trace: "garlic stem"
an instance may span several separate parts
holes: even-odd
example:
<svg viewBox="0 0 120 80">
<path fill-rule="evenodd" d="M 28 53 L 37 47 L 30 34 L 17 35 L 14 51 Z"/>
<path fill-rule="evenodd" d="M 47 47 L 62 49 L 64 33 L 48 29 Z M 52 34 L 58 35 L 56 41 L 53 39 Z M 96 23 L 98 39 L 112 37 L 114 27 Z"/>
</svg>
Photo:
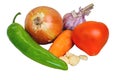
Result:
<svg viewBox="0 0 120 80">
<path fill-rule="evenodd" d="M 82 14 L 88 15 L 89 14 L 91 9 L 93 9 L 94 4 L 92 3 L 87 6 L 83 8 L 82 7 L 81 13 L 82 11 Z"/>
<path fill-rule="evenodd" d="M 79 12 L 78 13 L 74 12 L 76 11 L 74 10 L 71 12 L 73 17 L 75 18 L 80 17 L 84 15 L 90 15 L 88 14 L 92 11 L 89 10 L 93 9 L 93 5 L 94 6 L 92 2 L 91 4 L 90 4 L 85 7 L 81 9 L 81 7 L 79 8 Z"/>
<path fill-rule="evenodd" d="M 76 14 L 75 10 L 74 10 L 71 12 L 73 17 L 75 18 L 78 17 L 77 12 Z"/>
</svg>

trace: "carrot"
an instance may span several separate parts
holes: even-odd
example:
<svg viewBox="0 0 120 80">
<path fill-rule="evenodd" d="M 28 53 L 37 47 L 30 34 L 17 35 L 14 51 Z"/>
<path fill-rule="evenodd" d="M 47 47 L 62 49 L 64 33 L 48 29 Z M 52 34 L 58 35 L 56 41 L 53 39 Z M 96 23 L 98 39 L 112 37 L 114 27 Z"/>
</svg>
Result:
<svg viewBox="0 0 120 80">
<path fill-rule="evenodd" d="M 71 37 L 72 35 L 72 31 L 70 30 L 64 30 L 55 40 L 51 46 L 50 45 L 49 51 L 54 55 L 57 57 L 63 56 L 66 52 L 72 48 L 73 44 Z"/>
</svg>

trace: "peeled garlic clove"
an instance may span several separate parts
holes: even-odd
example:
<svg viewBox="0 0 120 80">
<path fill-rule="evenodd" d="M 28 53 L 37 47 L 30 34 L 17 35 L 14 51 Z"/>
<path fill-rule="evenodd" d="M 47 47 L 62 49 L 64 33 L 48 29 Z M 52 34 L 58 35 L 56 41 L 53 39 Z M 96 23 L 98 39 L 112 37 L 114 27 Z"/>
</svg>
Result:
<svg viewBox="0 0 120 80">
<path fill-rule="evenodd" d="M 70 56 L 74 56 L 75 55 L 69 52 L 68 51 L 65 55 L 68 59 Z"/>
<path fill-rule="evenodd" d="M 79 63 L 80 59 L 78 56 L 73 56 L 69 57 L 69 64 L 73 66 L 77 65 Z"/>
<path fill-rule="evenodd" d="M 85 55 L 80 55 L 79 58 L 83 60 L 88 60 L 88 57 Z"/>
<path fill-rule="evenodd" d="M 68 64 L 69 64 L 69 59 L 65 56 L 61 56 L 60 59 L 64 61 Z"/>
</svg>

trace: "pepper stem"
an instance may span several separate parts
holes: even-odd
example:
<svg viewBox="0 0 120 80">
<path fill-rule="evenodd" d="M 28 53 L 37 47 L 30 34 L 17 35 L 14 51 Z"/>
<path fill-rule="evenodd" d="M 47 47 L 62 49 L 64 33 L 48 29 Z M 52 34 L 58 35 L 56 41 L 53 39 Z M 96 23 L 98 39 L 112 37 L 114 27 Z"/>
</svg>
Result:
<svg viewBox="0 0 120 80">
<path fill-rule="evenodd" d="M 13 22 L 11 23 L 15 23 L 15 20 L 17 16 L 21 14 L 19 11 L 15 16 L 14 15 Z"/>
</svg>

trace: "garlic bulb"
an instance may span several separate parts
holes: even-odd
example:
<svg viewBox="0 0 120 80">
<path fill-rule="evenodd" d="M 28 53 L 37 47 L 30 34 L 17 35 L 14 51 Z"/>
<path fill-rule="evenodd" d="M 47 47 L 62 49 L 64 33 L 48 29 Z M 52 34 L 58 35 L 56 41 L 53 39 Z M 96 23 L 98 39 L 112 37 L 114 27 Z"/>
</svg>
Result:
<svg viewBox="0 0 120 80">
<path fill-rule="evenodd" d="M 74 10 L 70 13 L 65 14 L 63 18 L 64 28 L 64 29 L 68 29 L 73 30 L 77 25 L 86 21 L 85 16 L 86 15 L 88 15 L 89 14 L 91 9 L 93 8 L 93 4 L 91 4 L 89 5 L 84 8 L 82 8 L 80 7 L 78 12 L 74 12 L 76 11 Z"/>
</svg>

